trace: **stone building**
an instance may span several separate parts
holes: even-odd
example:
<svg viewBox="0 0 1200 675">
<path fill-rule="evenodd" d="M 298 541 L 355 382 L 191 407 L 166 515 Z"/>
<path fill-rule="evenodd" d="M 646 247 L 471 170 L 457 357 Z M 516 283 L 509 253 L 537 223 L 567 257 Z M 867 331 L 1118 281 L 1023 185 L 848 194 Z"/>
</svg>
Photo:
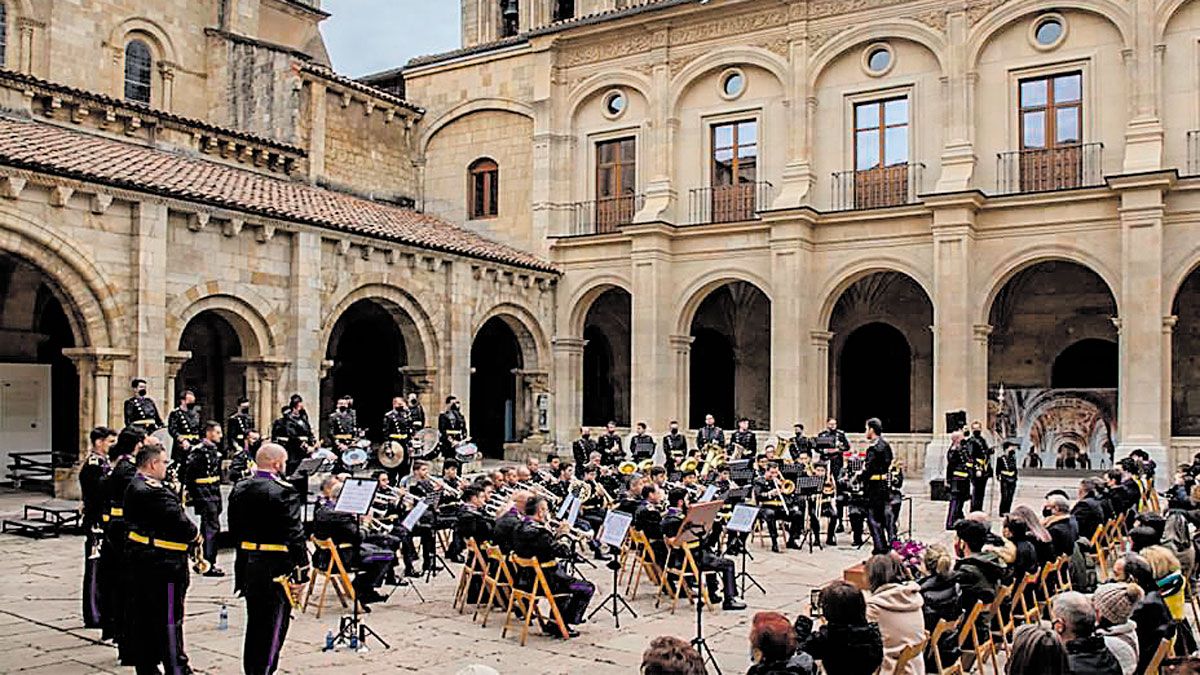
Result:
<svg viewBox="0 0 1200 675">
<path fill-rule="evenodd" d="M 131 377 L 146 377 L 164 415 L 178 391 L 196 389 L 204 417 L 224 420 L 241 394 L 251 397 L 259 427 L 266 428 L 292 392 L 301 393 L 314 417 L 343 392 L 355 395 L 361 420 L 376 428 L 394 393 L 418 392 L 434 424 L 444 397 L 454 392 L 472 406 L 477 439 L 498 445 L 511 437 L 542 445 L 534 405 L 549 386 L 557 272 L 544 258 L 493 241 L 413 208 L 420 191 L 413 151 L 425 111 L 400 97 L 332 73 L 317 26 L 326 15 L 315 0 L 139 1 L 38 2 L 2 0 L 0 11 L 0 247 L 0 349 L 4 451 L 53 448 L 64 470 L 80 455 L 81 437 L 93 424 L 118 424 Z"/>
<path fill-rule="evenodd" d="M 945 433 L 944 412 L 965 410 L 971 419 L 999 413 L 998 389 L 1033 391 L 1049 387 L 1117 390 L 1115 446 L 1189 455 L 1200 445 L 1199 276 L 1200 134 L 1199 2 L 1169 1 L 920 0 L 462 0 L 463 48 L 361 79 L 370 86 L 402 90 L 426 110 L 415 139 L 421 209 L 551 260 L 561 269 L 554 320 L 554 429 L 559 440 L 571 437 L 578 422 L 645 420 L 660 431 L 672 417 L 694 426 L 710 411 L 724 426 L 745 415 L 760 429 L 788 430 L 796 420 L 818 427 L 830 412 L 856 433 L 868 415 L 880 415 L 910 463 L 933 434 Z M 498 203 L 483 194 L 498 181 Z"/>
</svg>

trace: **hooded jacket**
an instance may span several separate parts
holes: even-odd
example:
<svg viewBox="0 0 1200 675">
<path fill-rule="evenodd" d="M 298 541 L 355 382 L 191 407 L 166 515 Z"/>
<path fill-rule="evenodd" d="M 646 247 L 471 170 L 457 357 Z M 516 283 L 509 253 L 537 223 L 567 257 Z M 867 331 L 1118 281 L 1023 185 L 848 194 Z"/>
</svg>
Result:
<svg viewBox="0 0 1200 675">
<path fill-rule="evenodd" d="M 1108 648 L 1102 636 L 1094 634 L 1086 638 L 1077 638 L 1067 642 L 1068 659 L 1071 675 L 1122 675 L 1122 668 L 1116 657 Z"/>
<path fill-rule="evenodd" d="M 824 625 L 809 637 L 804 648 L 814 659 L 822 661 L 827 675 L 861 675 L 874 673 L 883 661 L 883 644 L 879 626 L 873 622 L 865 625 L 848 626 L 844 625 Z"/>
<path fill-rule="evenodd" d="M 954 577 L 959 586 L 961 594 L 961 607 L 965 613 L 969 613 L 978 601 L 986 606 L 994 601 L 998 584 L 1005 574 L 1005 567 L 995 553 L 985 551 L 978 553 L 972 553 L 956 562 Z M 981 635 L 986 633 L 990 624 L 990 614 L 986 610 L 979 615 L 977 625 Z"/>
<path fill-rule="evenodd" d="M 869 595 L 866 600 L 868 620 L 878 623 L 883 639 L 884 656 L 882 672 L 900 675 L 925 675 L 925 665 L 923 659 L 917 658 L 910 661 L 902 673 L 896 672 L 896 663 L 905 647 L 919 643 L 926 637 L 922 609 L 924 602 L 919 586 L 914 581 L 896 584 L 885 584 Z"/>
<path fill-rule="evenodd" d="M 1123 675 L 1134 675 L 1137 669 L 1139 655 L 1136 626 L 1131 620 L 1124 623 L 1097 630 L 1096 634 L 1101 636 L 1104 640 L 1106 647 L 1113 653 L 1121 667 Z"/>
</svg>

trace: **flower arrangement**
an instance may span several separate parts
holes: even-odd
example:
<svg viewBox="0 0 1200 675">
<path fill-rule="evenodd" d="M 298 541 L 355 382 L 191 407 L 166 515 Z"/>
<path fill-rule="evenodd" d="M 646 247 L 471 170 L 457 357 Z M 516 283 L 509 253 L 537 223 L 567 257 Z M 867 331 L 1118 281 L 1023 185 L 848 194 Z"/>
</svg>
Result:
<svg viewBox="0 0 1200 675">
<path fill-rule="evenodd" d="M 923 567 L 923 556 L 927 546 L 921 541 L 911 540 L 900 540 L 893 542 L 892 547 L 894 553 L 899 556 L 902 562 L 913 578 L 920 578 Z"/>
</svg>

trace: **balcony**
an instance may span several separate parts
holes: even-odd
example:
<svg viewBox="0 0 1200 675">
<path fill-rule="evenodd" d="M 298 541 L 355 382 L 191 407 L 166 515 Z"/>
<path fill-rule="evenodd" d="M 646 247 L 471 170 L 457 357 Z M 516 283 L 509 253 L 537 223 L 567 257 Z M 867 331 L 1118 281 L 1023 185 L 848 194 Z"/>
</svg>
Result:
<svg viewBox="0 0 1200 675">
<path fill-rule="evenodd" d="M 566 231 L 560 236 L 579 236 L 617 232 L 620 226 L 631 224 L 635 215 L 644 205 L 644 194 L 631 194 L 572 203 L 567 205 L 570 213 Z"/>
<path fill-rule="evenodd" d="M 757 181 L 725 186 L 720 186 L 692 189 L 689 193 L 689 224 L 710 224 L 736 222 L 754 219 L 763 208 L 770 204 L 773 192 L 773 185 L 766 181 Z"/>
<path fill-rule="evenodd" d="M 1187 154 L 1186 175 L 1193 176 L 1200 175 L 1200 130 L 1195 130 L 1187 132 Z"/>
<path fill-rule="evenodd" d="M 832 174 L 832 198 L 831 209 L 837 211 L 860 210 L 895 206 L 914 203 L 921 189 L 925 166 L 920 163 L 908 163 L 857 171 L 845 171 Z"/>
<path fill-rule="evenodd" d="M 999 153 L 997 157 L 997 193 L 1010 194 L 1062 190 L 1099 185 L 1103 183 L 1103 143 L 1086 143 Z"/>
</svg>

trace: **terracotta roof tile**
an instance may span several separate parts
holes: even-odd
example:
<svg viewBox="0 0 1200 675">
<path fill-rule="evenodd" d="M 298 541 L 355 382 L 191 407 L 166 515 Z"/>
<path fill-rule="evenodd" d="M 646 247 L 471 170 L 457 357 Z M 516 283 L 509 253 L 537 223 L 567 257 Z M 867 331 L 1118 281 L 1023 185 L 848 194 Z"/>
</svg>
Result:
<svg viewBox="0 0 1200 675">
<path fill-rule="evenodd" d="M 407 244 L 541 271 L 556 272 L 552 264 L 529 253 L 490 240 L 433 216 L 297 182 L 291 182 L 177 153 L 140 146 L 43 123 L 0 117 L 0 164 L 165 195 Z"/>
</svg>

